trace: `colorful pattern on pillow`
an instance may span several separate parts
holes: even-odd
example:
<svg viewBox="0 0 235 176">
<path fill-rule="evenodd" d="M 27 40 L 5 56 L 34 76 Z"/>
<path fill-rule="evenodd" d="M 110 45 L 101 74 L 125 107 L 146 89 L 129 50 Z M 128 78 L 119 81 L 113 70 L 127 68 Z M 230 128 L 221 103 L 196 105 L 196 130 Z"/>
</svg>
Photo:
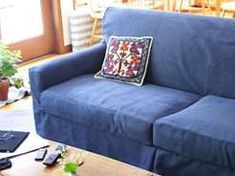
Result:
<svg viewBox="0 0 235 176">
<path fill-rule="evenodd" d="M 95 76 L 95 78 L 102 78 L 115 80 L 133 84 L 138 85 L 142 85 L 146 74 L 152 43 L 153 37 L 117 37 L 111 36 L 107 47 L 106 54 L 102 67 L 101 71 L 98 72 Z"/>
</svg>

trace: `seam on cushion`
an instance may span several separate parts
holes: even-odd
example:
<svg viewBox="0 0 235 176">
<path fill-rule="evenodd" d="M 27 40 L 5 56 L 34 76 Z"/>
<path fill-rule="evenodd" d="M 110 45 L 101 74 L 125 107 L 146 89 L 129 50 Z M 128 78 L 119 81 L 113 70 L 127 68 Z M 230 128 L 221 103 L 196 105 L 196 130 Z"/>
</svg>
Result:
<svg viewBox="0 0 235 176">
<path fill-rule="evenodd" d="M 81 100 L 75 101 L 73 99 L 67 98 L 68 99 L 63 99 L 66 101 L 70 103 L 77 104 L 75 103 L 87 104 L 100 109 L 107 110 L 110 112 L 115 112 L 115 110 L 107 108 L 104 108 L 93 104 L 89 104 L 85 101 L 79 101 Z M 58 97 L 57 94 L 56 94 L 52 92 L 49 93 L 52 94 L 56 97 Z M 95 75 L 93 74 L 88 74 L 91 75 Z M 73 78 L 69 80 L 75 79 Z M 41 95 L 40 98 L 41 100 Z M 65 82 L 67 82 L 66 80 Z"/>
<path fill-rule="evenodd" d="M 84 104 L 86 104 L 93 107 L 97 108 L 102 109 L 103 113 L 104 112 L 108 110 L 110 112 L 115 113 L 116 111 L 112 109 L 108 108 L 106 108 L 92 104 L 89 104 L 85 101 L 83 101 L 79 100 L 75 101 L 72 99 L 68 98 L 66 99 L 62 99 L 65 101 L 69 103 L 75 104 L 79 103 Z M 170 114 L 166 115 L 159 115 L 160 118 L 170 116 L 168 115 L 172 115 L 181 111 L 195 103 L 197 101 L 201 99 L 200 95 L 199 98 L 192 102 L 184 108 L 180 110 Z M 56 94 L 52 92 L 49 93 L 53 95 L 54 96 L 50 96 L 53 98 L 58 97 L 58 94 Z M 166 110 L 161 112 L 161 114 L 164 114 L 165 112 L 170 110 L 170 108 Z M 182 104 L 182 102 L 178 102 L 175 104 L 173 105 L 176 106 L 180 104 Z M 155 118 L 152 123 L 153 125 L 154 121 L 158 120 L 159 119 L 155 119 L 158 117 L 153 117 Z M 167 102 L 164 102 L 164 104 L 167 104 Z M 41 100 L 41 95 L 40 98 Z M 147 122 L 146 120 L 145 122 Z"/>
<path fill-rule="evenodd" d="M 160 118 L 162 118 L 166 117 L 170 115 L 172 115 L 183 110 L 192 104 L 202 98 L 201 97 L 199 94 L 197 98 L 196 96 L 196 100 L 195 100 L 185 107 L 184 108 L 180 108 L 178 111 L 171 113 L 167 115 L 165 115 L 163 114 L 167 111 L 160 112 L 162 113 L 157 117 L 158 116 L 154 116 L 154 118 L 150 124 L 148 121 L 144 121 L 141 119 L 137 119 L 142 122 L 142 121 L 148 123 L 150 127 L 149 131 L 151 135 L 152 133 L 152 137 L 149 138 L 151 142 L 143 142 L 145 143 L 153 145 L 153 136 L 154 122 Z M 86 102 L 79 100 L 75 101 L 72 99 L 66 98 L 68 99 L 64 99 L 64 101 L 70 103 L 75 104 L 79 103 L 84 104 L 86 104 L 93 107 L 97 108 L 103 112 L 108 112 L 113 114 L 114 116 L 116 112 L 116 111 L 112 109 L 101 107 L 103 106 L 98 106 L 93 104 L 89 104 Z M 54 93 L 55 92 L 50 92 L 51 95 L 48 96 L 54 99 L 56 98 L 54 97 L 59 97 L 58 94 Z M 197 94 L 192 94 L 194 93 L 187 92 L 187 94 L 191 94 L 197 96 Z M 183 91 L 175 89 L 174 90 L 181 92 Z M 41 100 L 42 95 L 41 93 L 40 100 Z M 177 101 L 177 104 L 181 104 L 183 103 L 178 103 Z M 132 139 L 133 138 L 127 137 L 130 139 Z M 78 122 L 76 123 L 80 123 L 82 122 Z M 168 111 L 170 109 L 169 107 Z M 68 118 L 67 118 L 65 119 L 70 119 Z M 84 123 L 82 124 L 87 124 L 85 123 Z M 107 127 L 104 128 L 107 129 Z M 168 89 L 170 89 L 169 87 Z M 137 139 L 136 141 L 138 141 Z"/>
<path fill-rule="evenodd" d="M 170 114 L 161 116 L 161 118 L 155 119 L 153 122 L 153 130 L 156 125 L 155 124 L 155 122 L 157 122 L 162 119 L 168 117 L 172 115 L 174 115 L 183 111 L 187 109 L 198 102 L 203 98 L 205 97 L 201 97 L 199 94 L 198 100 L 197 98 L 195 101 L 193 101 L 187 105 L 183 108 L 178 111 L 175 112 Z M 154 134 L 154 131 L 153 132 Z"/>
<path fill-rule="evenodd" d="M 210 140 L 214 140 L 215 139 L 220 142 L 225 142 L 231 144 L 231 145 L 235 145 L 235 141 L 234 143 L 229 141 L 223 140 L 225 141 L 220 140 L 222 139 L 217 139 L 212 137 L 199 134 L 197 135 L 199 136 Z M 181 128 L 179 129 L 185 133 L 185 132 L 195 135 L 193 134 L 197 134 L 198 133 L 188 130 L 186 130 Z M 163 125 L 167 125 L 174 128 L 174 129 L 179 130 L 175 127 L 178 127 L 171 124 L 166 123 L 166 124 Z"/>
<path fill-rule="evenodd" d="M 150 133 L 152 133 L 154 128 L 154 122 L 161 118 L 168 117 L 166 116 L 172 115 L 181 111 L 193 104 L 197 101 L 201 99 L 201 97 L 202 96 L 198 95 L 198 98 L 194 101 L 190 103 L 190 104 L 183 108 L 181 108 L 177 111 L 169 114 L 168 115 L 164 115 L 166 111 L 161 112 L 161 114 L 157 117 L 155 115 L 153 121 L 150 123 L 147 122 L 149 121 L 144 121 L 140 119 L 137 120 L 142 121 L 148 123 L 150 126 Z M 70 103 L 75 104 L 77 103 L 86 104 L 93 107 L 97 108 L 103 112 L 105 112 L 109 111 L 109 113 L 111 113 L 115 115 L 116 111 L 112 109 L 101 107 L 103 106 L 98 106 L 93 104 L 89 104 L 86 102 L 79 100 L 75 101 L 72 99 L 64 99 L 64 101 Z M 50 98 L 51 96 L 54 100 L 55 97 L 58 97 L 58 95 L 52 92 L 49 92 L 54 96 L 49 95 Z M 151 143 L 153 146 L 153 133 L 152 135 Z M 180 91 L 182 90 L 178 90 L 177 89 L 175 90 Z M 42 95 L 41 97 L 40 95 L 40 101 L 41 99 Z M 182 103 L 178 103 L 176 104 L 180 104 Z M 191 94 L 193 93 L 188 93 Z M 78 121 L 77 123 L 79 123 Z M 161 115 L 162 114 L 163 114 L 163 115 Z"/>
<path fill-rule="evenodd" d="M 79 103 L 84 104 L 87 104 L 88 105 L 102 110 L 102 112 L 106 112 L 107 110 L 112 113 L 115 114 L 116 112 L 115 110 L 107 108 L 101 107 L 103 106 L 98 106 L 93 104 L 89 104 L 86 102 L 78 100 L 79 101 L 75 101 L 72 99 L 65 99 L 63 100 L 69 103 L 75 104 Z M 202 98 L 200 96 L 199 99 L 196 100 L 191 103 L 183 108 L 182 110 L 182 108 L 175 112 L 167 115 L 160 115 L 162 114 L 166 113 L 165 112 L 170 110 L 170 108 L 169 108 L 166 110 L 161 112 L 159 116 L 158 117 L 154 116 L 154 120 L 152 121 L 150 125 L 152 125 L 151 127 L 153 131 L 154 122 L 160 118 L 162 118 L 172 115 L 181 111 L 185 109 L 193 104 L 200 99 Z M 58 97 L 58 95 L 54 93 L 49 92 L 53 95 L 52 98 Z M 173 106 L 175 106 L 179 104 L 183 104 L 178 102 L 176 102 L 178 103 Z M 142 121 L 141 119 L 138 120 Z M 143 121 L 146 122 L 148 121 Z M 165 104 L 167 104 L 166 102 Z M 153 144 L 153 141 L 152 142 Z"/>
<path fill-rule="evenodd" d="M 78 101 L 74 101 L 71 99 L 63 99 L 64 101 L 69 103 L 76 104 L 74 103 L 78 104 L 76 103 L 84 104 L 84 102 L 83 101 L 79 101 L 78 99 Z M 114 110 L 106 109 L 102 108 L 104 107 L 99 107 L 99 110 L 103 111 L 101 112 L 106 112 L 107 110 L 112 113 L 115 114 L 115 111 Z M 85 103 L 88 105 L 93 107 L 98 108 L 98 106 L 90 104 Z M 57 94 L 51 93 L 53 96 L 52 95 L 53 98 L 58 97 Z M 54 115 L 58 117 L 60 117 L 54 114 L 52 114 L 50 115 Z M 82 124 L 80 123 L 82 122 L 77 122 L 75 123 L 79 123 Z M 82 123 L 83 124 L 88 124 L 86 123 Z M 69 119 L 71 118 L 67 118 L 65 119 Z M 49 114 L 51 113 L 46 112 Z M 51 97 L 51 95 L 48 96 Z"/>
<path fill-rule="evenodd" d="M 112 132 L 105 130 L 107 129 L 100 130 L 102 129 L 95 128 L 97 131 L 106 132 L 110 133 L 110 134 L 115 135 L 119 137 L 123 137 L 133 141 L 142 145 L 153 147 L 154 147 L 153 145 L 149 144 L 141 143 L 141 142 L 131 138 L 127 137 L 123 135 L 123 136 L 116 133 L 111 133 Z M 82 123 L 80 123 L 78 122 L 70 119 L 66 119 L 61 117 L 47 112 L 43 110 L 40 110 L 40 112 L 47 114 L 51 116 L 55 116 L 57 120 L 58 119 L 63 121 L 66 122 L 67 122 L 80 124 Z M 86 124 L 82 124 L 85 128 L 86 127 L 90 127 L 90 125 Z"/>
<path fill-rule="evenodd" d="M 67 99 L 63 99 L 63 101 L 74 104 L 81 103 L 82 104 L 86 104 L 90 106 L 98 108 L 104 110 L 108 110 L 109 112 L 113 112 L 114 114 L 115 111 L 111 109 L 106 108 L 108 109 L 106 109 L 102 107 L 96 105 L 90 104 L 86 103 L 88 102 L 80 101 L 81 100 L 74 101 L 73 99 L 65 98 Z M 53 98 L 58 97 L 58 95 L 54 93 L 50 92 L 50 94 L 55 95 L 53 97 Z M 51 97 L 50 95 L 48 96 Z M 41 95 L 40 98 L 41 100 Z"/>
<path fill-rule="evenodd" d="M 208 70 L 207 75 L 207 79 L 206 77 L 207 83 L 207 93 L 208 95 L 210 91 L 211 93 L 211 86 L 212 88 L 211 83 L 211 78 L 210 80 L 211 76 L 210 76 L 212 73 L 212 67 L 214 64 L 214 62 L 212 62 L 212 57 L 210 57 L 209 62 Z"/>
<path fill-rule="evenodd" d="M 172 107 L 165 110 L 161 112 L 161 113 L 158 118 L 155 118 L 152 124 L 154 129 L 155 124 L 155 121 L 157 121 L 163 118 L 173 115 L 182 111 L 186 109 L 200 99 L 200 98 L 196 100 L 194 101 L 193 101 L 185 106 L 184 107 L 180 105 L 183 105 L 184 102 L 177 102 L 177 103 L 172 105 Z M 168 112 L 172 110 L 172 108 L 173 108 L 176 107 L 179 109 L 177 111 L 173 112 L 169 113 L 171 114 L 165 114 Z M 166 104 L 168 103 L 163 103 Z"/>
<path fill-rule="evenodd" d="M 69 103 L 75 104 L 78 103 L 90 105 L 93 107 L 94 107 L 105 110 L 106 111 L 107 109 L 110 113 L 111 112 L 115 113 L 115 110 L 107 108 L 106 108 L 92 104 L 89 104 L 85 101 L 79 101 L 81 100 L 75 101 L 72 99 L 66 98 L 68 99 L 65 99 L 63 100 Z M 203 96 L 202 98 L 199 94 L 198 97 L 199 95 L 198 99 L 197 99 L 194 101 L 193 101 L 187 105 L 182 109 L 173 113 L 172 113 L 168 115 L 161 115 L 159 116 L 160 118 L 169 116 L 184 110 L 190 106 L 194 104 L 198 101 L 203 98 Z M 52 92 L 49 93 L 55 95 L 51 98 L 58 97 L 58 95 Z M 182 104 L 182 102 L 176 102 L 178 103 L 173 106 L 175 106 L 179 104 Z M 156 121 L 157 120 L 159 119 L 154 119 L 152 123 Z M 162 112 L 160 112 L 164 114 L 166 112 L 164 111 Z M 164 104 L 167 104 L 165 101 Z M 194 93 L 190 93 L 188 94 L 192 94 Z M 40 98 L 41 100 L 41 95 Z M 176 88 L 175 90 L 177 90 Z M 180 89 L 179 91 L 181 91 Z M 197 95 L 196 93 L 195 95 Z"/>
<path fill-rule="evenodd" d="M 172 153 L 175 155 L 176 155 L 186 158 L 190 159 L 204 163 L 207 163 L 211 165 L 218 166 L 222 168 L 235 169 L 235 168 L 227 167 L 229 166 L 220 165 L 217 163 L 215 163 L 207 161 L 200 159 L 199 159 L 192 157 L 182 154 L 178 153 L 174 151 L 171 151 L 161 147 L 156 147 L 156 148 L 167 152 Z"/>
<path fill-rule="evenodd" d="M 41 100 L 40 102 L 41 93 L 43 92 L 44 88 L 44 81 L 41 80 L 43 80 L 42 77 L 42 72 L 37 70 L 38 69 L 32 69 L 31 72 L 32 75 L 31 76 L 33 80 L 32 82 L 35 82 L 35 77 L 40 80 L 39 83 L 38 87 L 36 88 L 35 86 L 37 85 L 32 86 L 35 88 L 32 88 L 32 97 L 33 101 L 36 101 L 38 105 L 38 108 L 41 108 Z"/>
<path fill-rule="evenodd" d="M 214 140 L 215 138 L 210 137 L 199 134 L 198 136 L 204 138 L 204 139 L 208 139 L 210 141 Z M 225 142 L 229 144 L 230 145 L 235 145 L 235 143 L 230 142 L 228 141 L 224 141 L 216 139 L 217 142 L 222 143 L 220 142 L 224 143 Z M 187 133 L 185 132 L 192 134 L 190 135 L 196 136 L 195 133 L 189 130 L 189 131 L 182 129 L 180 130 L 184 132 L 182 133 Z M 189 158 L 191 157 L 186 154 L 186 155 L 184 153 L 184 152 L 178 153 L 179 152 L 169 150 L 168 151 L 172 152 L 177 153 L 180 155 L 182 154 L 180 153 L 183 153 L 184 156 L 190 157 Z M 173 130 L 180 131 L 176 128 L 175 128 L 176 127 L 169 124 L 165 124 L 163 125 L 167 125 L 174 128 L 175 129 Z M 159 144 L 155 144 L 155 146 L 160 148 L 162 147 L 157 145 Z M 209 162 L 209 161 L 202 160 L 202 161 L 210 163 Z M 212 162 L 216 165 L 220 165 L 217 163 L 216 163 Z M 223 164 L 223 166 L 228 168 L 230 167 L 226 166 Z M 196 158 L 195 158 L 197 160 L 201 160 Z M 235 170 L 235 165 L 234 168 Z"/>
<path fill-rule="evenodd" d="M 78 101 L 74 101 L 71 99 L 63 99 L 69 103 L 74 103 L 72 104 L 79 103 L 83 104 L 85 103 L 90 106 L 98 108 L 100 110 L 105 113 L 107 112 L 107 110 L 113 114 L 115 117 L 116 111 L 114 110 L 106 108 L 108 109 L 106 109 L 102 107 L 96 105 L 90 104 L 89 104 L 86 102 L 79 101 L 78 103 Z M 152 125 L 154 121 L 154 120 L 149 124 L 150 126 L 150 134 L 151 132 L 152 130 L 153 132 L 153 125 Z M 148 145 L 153 145 L 153 139 L 152 137 L 151 142 L 147 142 Z M 84 125 L 84 124 L 88 126 L 87 123 L 83 123 L 75 121 L 77 122 L 75 123 L 79 123 Z M 51 94 L 55 97 L 52 98 L 58 97 L 57 94 L 53 94 L 53 93 Z M 106 126 L 104 130 L 107 130 L 108 129 Z M 127 137 L 130 139 L 134 140 L 133 138 Z M 57 115 L 53 114 L 50 115 L 54 115 L 58 117 Z M 143 121 L 147 123 L 149 122 L 145 121 Z M 49 114 L 51 113 L 45 112 Z M 139 141 L 137 140 L 135 139 L 135 141 Z M 143 142 L 143 143 L 147 143 L 145 142 L 147 141 Z M 141 143 L 140 140 L 139 143 Z M 70 118 L 65 118 L 68 119 Z M 140 120 L 141 122 L 141 119 Z"/>
</svg>

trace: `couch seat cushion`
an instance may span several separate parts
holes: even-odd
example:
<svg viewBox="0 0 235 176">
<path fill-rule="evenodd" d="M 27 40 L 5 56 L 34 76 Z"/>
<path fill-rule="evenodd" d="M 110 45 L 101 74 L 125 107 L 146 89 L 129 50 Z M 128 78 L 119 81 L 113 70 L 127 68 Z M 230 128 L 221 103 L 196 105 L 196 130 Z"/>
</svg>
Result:
<svg viewBox="0 0 235 176">
<path fill-rule="evenodd" d="M 193 94 L 173 89 L 161 87 L 149 84 L 139 87 L 106 80 L 101 80 L 93 78 L 93 75 L 85 75 L 70 80 L 50 88 L 41 93 L 40 98 L 41 107 L 43 111 L 61 118 L 86 125 L 92 128 L 96 128 L 100 130 L 108 130 L 109 132 L 124 136 L 146 144 L 152 144 L 152 128 L 154 120 L 159 118 L 179 111 L 187 107 L 200 98 L 200 96 Z"/>
<path fill-rule="evenodd" d="M 154 126 L 153 142 L 155 146 L 159 147 L 168 151 L 174 152 L 181 155 L 195 159 L 226 167 L 235 168 L 235 100 L 220 97 L 212 96 L 206 96 L 193 105 L 182 111 L 164 118 L 155 121 Z"/>
</svg>

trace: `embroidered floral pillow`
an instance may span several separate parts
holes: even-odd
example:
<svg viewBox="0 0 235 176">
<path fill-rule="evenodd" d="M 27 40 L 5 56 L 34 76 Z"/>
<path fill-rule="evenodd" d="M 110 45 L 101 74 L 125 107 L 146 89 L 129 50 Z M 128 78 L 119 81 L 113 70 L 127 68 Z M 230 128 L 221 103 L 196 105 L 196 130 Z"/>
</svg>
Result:
<svg viewBox="0 0 235 176">
<path fill-rule="evenodd" d="M 95 76 L 95 78 L 108 79 L 120 81 L 137 85 L 142 85 L 147 71 L 148 62 L 150 55 L 151 48 L 153 39 L 152 37 L 119 37 L 111 36 L 107 48 L 105 58 L 103 63 L 102 68 Z"/>
</svg>

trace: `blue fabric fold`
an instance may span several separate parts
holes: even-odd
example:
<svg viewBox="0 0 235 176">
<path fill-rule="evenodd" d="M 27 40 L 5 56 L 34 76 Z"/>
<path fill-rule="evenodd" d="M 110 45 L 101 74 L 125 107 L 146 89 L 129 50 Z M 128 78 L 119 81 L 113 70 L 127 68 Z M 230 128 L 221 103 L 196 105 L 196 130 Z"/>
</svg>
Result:
<svg viewBox="0 0 235 176">
<path fill-rule="evenodd" d="M 234 175 L 235 163 L 235 135 L 234 130 L 235 120 L 235 83 L 234 79 L 235 75 L 235 20 L 181 14 L 177 13 L 167 13 L 145 10 L 110 8 L 106 11 L 103 21 L 103 32 L 105 41 L 86 49 L 62 57 L 46 64 L 30 69 L 30 81 L 33 100 L 35 121 L 37 132 L 46 138 L 86 149 L 124 161 L 149 170 L 153 169 L 165 175 L 172 176 L 175 170 L 176 175 L 207 175 Z M 154 40 L 145 83 L 140 87 L 104 80 L 93 79 L 93 75 L 100 70 L 105 53 L 107 41 L 111 35 L 120 36 L 152 36 Z M 216 96 L 206 96 L 210 94 Z"/>
<path fill-rule="evenodd" d="M 32 89 L 32 94 L 37 100 L 41 92 L 49 87 L 83 74 L 87 74 L 96 73 L 101 67 L 104 58 L 106 47 L 106 45 L 103 41 L 89 48 L 62 56 L 47 63 L 39 65 L 30 69 L 29 73 L 31 89 Z"/>
<path fill-rule="evenodd" d="M 212 163 L 194 159 L 191 157 L 187 157 L 181 154 L 176 154 L 178 153 L 168 151 L 161 148 L 157 148 L 156 151 L 154 166 L 154 172 L 161 174 L 159 175 L 168 176 L 234 176 L 235 174 L 235 169 L 233 169 L 225 167 L 221 167 L 220 165 L 216 165 Z"/>
<path fill-rule="evenodd" d="M 151 145 L 145 145 L 140 143 L 118 135 L 109 133 L 108 131 L 102 131 L 92 127 L 93 126 L 86 126 L 83 124 L 77 123 L 69 120 L 65 120 L 57 116 L 51 115 L 42 111 L 35 111 L 35 118 L 37 125 L 37 130 L 38 134 L 45 138 L 62 143 L 66 144 L 83 149 L 106 156 L 110 157 L 117 160 L 125 162 L 144 169 L 152 171 L 153 169 L 153 163 L 155 155 L 155 148 Z"/>
<path fill-rule="evenodd" d="M 53 115 L 59 116 L 64 119 L 70 120 L 81 124 L 88 125 L 97 129 L 98 130 L 107 130 L 109 133 L 121 135 L 144 144 L 152 144 L 152 128 L 154 120 L 179 111 L 187 107 L 200 98 L 200 96 L 198 95 L 181 91 L 149 84 L 139 87 L 122 83 L 118 83 L 113 81 L 95 79 L 92 75 L 83 75 L 49 88 L 42 93 L 40 99 L 42 109 L 46 112 Z"/>
<path fill-rule="evenodd" d="M 152 36 L 154 40 L 152 48 L 151 57 L 149 61 L 148 73 L 145 79 L 155 84 L 183 90 L 203 95 L 211 94 L 235 98 L 235 83 L 233 80 L 235 76 L 234 67 L 235 69 L 235 20 L 201 16 L 188 14 L 160 12 L 144 10 L 117 8 L 109 8 L 104 16 L 103 29 L 106 43 L 111 35 L 120 36 Z M 127 25 L 122 25 L 124 21 Z"/>
<path fill-rule="evenodd" d="M 231 99 L 214 96 L 206 96 L 188 108 L 180 112 L 158 120 L 154 124 L 154 145 L 163 149 L 174 152 L 183 156 L 186 156 L 196 160 L 212 163 L 221 166 L 235 169 L 235 135 L 234 131 L 235 125 L 235 100 Z"/>
</svg>

